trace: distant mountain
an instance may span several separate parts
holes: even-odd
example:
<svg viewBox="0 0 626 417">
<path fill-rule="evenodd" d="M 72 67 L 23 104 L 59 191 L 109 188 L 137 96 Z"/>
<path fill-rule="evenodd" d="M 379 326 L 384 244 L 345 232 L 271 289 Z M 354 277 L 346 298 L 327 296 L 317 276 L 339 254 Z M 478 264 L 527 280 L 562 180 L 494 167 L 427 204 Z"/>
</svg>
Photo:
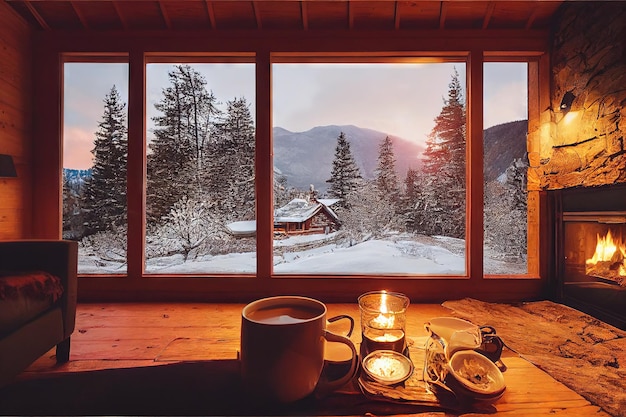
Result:
<svg viewBox="0 0 626 417">
<path fill-rule="evenodd" d="M 274 152 L 274 164 L 276 169 L 287 178 L 287 184 L 306 191 L 312 183 L 321 193 L 327 189 L 335 150 L 337 137 L 343 131 L 350 142 L 351 150 L 362 175 L 368 179 L 374 178 L 380 144 L 388 134 L 351 125 L 338 126 L 332 125 L 315 127 L 305 132 L 292 132 L 280 127 L 273 128 Z M 515 158 L 526 158 L 526 144 L 527 120 L 521 120 L 494 126 L 485 130 L 483 135 L 484 145 L 485 178 L 487 182 L 496 180 L 507 168 Z M 391 135 L 393 141 L 398 177 L 400 181 L 404 180 L 408 168 L 417 168 L 421 163 L 420 159 L 424 149 L 424 145 Z M 91 170 L 81 170 L 64 168 L 63 173 L 73 186 L 80 186 L 91 174 Z"/>
<path fill-rule="evenodd" d="M 87 179 L 91 177 L 92 173 L 91 169 L 85 170 L 73 169 L 67 168 L 63 168 L 63 177 L 67 179 L 70 184 L 74 186 L 79 186 Z"/>
<path fill-rule="evenodd" d="M 87 178 L 91 178 L 91 169 L 81 169 L 63 168 L 63 177 L 68 179 L 71 182 L 82 182 Z"/>
<path fill-rule="evenodd" d="M 521 120 L 497 125 L 484 130 L 483 138 L 484 148 L 485 181 L 490 182 L 495 180 L 504 173 L 513 160 L 517 158 L 527 158 L 527 144 L 526 139 L 528 127 L 528 120 Z"/>
<path fill-rule="evenodd" d="M 286 177 L 288 185 L 305 190 L 312 184 L 321 192 L 325 191 L 329 184 L 325 182 L 330 176 L 337 138 L 342 131 L 350 143 L 352 153 L 363 177 L 367 179 L 374 179 L 380 144 L 388 134 L 381 132 L 350 125 L 339 126 L 335 125 L 315 127 L 305 132 L 292 132 L 280 127 L 273 128 L 274 154 L 274 165 Z M 403 180 L 409 167 L 417 168 L 420 163 L 419 158 L 424 150 L 424 145 L 394 136 L 388 135 L 392 138 L 399 180 Z"/>
</svg>

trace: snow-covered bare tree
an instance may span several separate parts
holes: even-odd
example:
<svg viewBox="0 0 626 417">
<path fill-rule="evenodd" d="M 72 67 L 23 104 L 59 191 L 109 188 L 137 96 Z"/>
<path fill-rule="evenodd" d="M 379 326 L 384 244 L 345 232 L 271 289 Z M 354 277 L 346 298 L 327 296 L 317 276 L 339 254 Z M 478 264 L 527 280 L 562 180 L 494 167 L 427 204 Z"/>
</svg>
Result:
<svg viewBox="0 0 626 417">
<path fill-rule="evenodd" d="M 337 203 L 340 207 L 349 208 L 348 196 L 357 191 L 362 180 L 361 175 L 350 148 L 350 144 L 343 131 L 337 138 L 337 143 L 331 173 L 331 178 L 326 181 L 331 184 L 327 192 L 329 196 L 340 199 L 341 200 Z"/>
<path fill-rule="evenodd" d="M 457 71 L 455 68 L 448 90 L 448 96 L 444 101 L 444 105 L 440 113 L 435 119 L 435 125 L 428 137 L 424 154 L 424 185 L 421 190 L 421 198 L 418 209 L 425 212 L 415 214 L 421 217 L 420 224 L 421 232 L 432 235 L 437 234 L 460 238 L 465 238 L 465 209 L 466 131 L 466 115 L 463 94 Z"/>
<path fill-rule="evenodd" d="M 179 201 L 174 204 L 167 215 L 163 219 L 163 227 L 161 231 L 161 241 L 167 242 L 171 250 L 177 250 L 181 252 L 186 260 L 191 252 L 202 244 L 209 234 L 208 219 L 208 211 L 209 207 L 203 202 L 183 196 Z"/>
<path fill-rule="evenodd" d="M 125 105 L 121 99 L 118 91 L 114 85 L 104 99 L 104 112 L 95 134 L 94 147 L 92 151 L 93 157 L 92 175 L 86 180 L 84 200 L 83 204 L 85 233 L 87 235 L 112 229 L 126 224 L 127 202 L 126 197 L 127 149 L 127 129 Z"/>
<path fill-rule="evenodd" d="M 127 243 L 127 226 L 123 225 L 118 227 L 116 226 L 110 230 L 102 231 L 96 233 L 85 237 L 79 243 L 80 251 L 95 261 L 98 266 L 103 267 L 108 266 L 117 270 L 126 265 Z"/>
<path fill-rule="evenodd" d="M 148 157 L 147 184 L 147 214 L 150 221 L 158 221 L 164 215 L 168 213 L 173 204 L 185 196 L 202 191 L 205 187 L 202 174 L 205 168 L 207 145 L 211 138 L 216 120 L 220 112 L 217 106 L 217 100 L 211 91 L 207 91 L 207 82 L 201 74 L 188 65 L 178 65 L 168 73 L 170 85 L 163 89 L 163 98 L 154 106 L 161 113 L 153 119 L 155 126 L 154 133 L 155 137 L 150 146 L 151 151 Z"/>
<path fill-rule="evenodd" d="M 381 198 L 379 189 L 376 181 L 364 181 L 360 188 L 358 193 L 351 193 L 348 197 L 349 209 L 340 209 L 337 213 L 341 220 L 340 236 L 349 243 L 350 246 L 369 239 L 375 239 L 384 238 L 387 234 L 404 230 L 404 225 L 401 217 L 394 211 L 394 207 L 387 201 Z"/>
</svg>

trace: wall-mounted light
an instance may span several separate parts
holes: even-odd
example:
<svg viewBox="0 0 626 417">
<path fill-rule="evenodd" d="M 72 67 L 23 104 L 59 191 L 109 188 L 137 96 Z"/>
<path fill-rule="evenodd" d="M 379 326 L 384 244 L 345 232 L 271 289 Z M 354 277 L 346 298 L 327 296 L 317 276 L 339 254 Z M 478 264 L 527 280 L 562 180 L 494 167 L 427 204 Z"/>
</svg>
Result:
<svg viewBox="0 0 626 417">
<path fill-rule="evenodd" d="M 570 111 L 572 104 L 576 97 L 573 93 L 572 91 L 567 91 L 564 95 L 561 102 L 560 107 L 560 111 L 564 114 L 565 114 Z"/>
<path fill-rule="evenodd" d="M 4 154 L 0 154 L 0 177 L 5 177 L 12 178 L 17 177 L 17 174 L 12 156 Z"/>
</svg>

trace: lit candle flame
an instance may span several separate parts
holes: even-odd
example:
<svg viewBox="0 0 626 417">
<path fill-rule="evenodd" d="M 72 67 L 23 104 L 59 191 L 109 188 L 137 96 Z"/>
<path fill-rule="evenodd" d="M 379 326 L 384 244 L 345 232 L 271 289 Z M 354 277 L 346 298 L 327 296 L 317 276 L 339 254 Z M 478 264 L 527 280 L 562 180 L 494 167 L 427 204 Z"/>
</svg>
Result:
<svg viewBox="0 0 626 417">
<path fill-rule="evenodd" d="M 387 292 L 382 292 L 381 297 L 380 312 L 378 316 L 371 321 L 371 322 L 376 328 L 385 329 L 393 328 L 395 320 L 394 314 L 389 312 L 387 304 Z"/>
</svg>

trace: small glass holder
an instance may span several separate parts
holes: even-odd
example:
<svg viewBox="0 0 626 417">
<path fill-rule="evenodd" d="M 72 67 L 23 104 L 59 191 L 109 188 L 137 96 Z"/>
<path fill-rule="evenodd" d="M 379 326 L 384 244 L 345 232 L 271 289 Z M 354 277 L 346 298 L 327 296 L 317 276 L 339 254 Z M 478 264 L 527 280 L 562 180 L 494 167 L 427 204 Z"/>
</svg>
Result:
<svg viewBox="0 0 626 417">
<path fill-rule="evenodd" d="M 363 369 L 366 375 L 372 380 L 384 385 L 394 385 L 402 383 L 410 377 L 414 370 L 413 364 L 409 358 L 402 354 L 395 351 L 387 350 L 378 350 L 371 353 L 364 358 L 362 362 Z"/>
<path fill-rule="evenodd" d="M 407 356 L 406 327 L 406 311 L 410 302 L 407 296 L 400 293 L 381 291 L 364 293 L 358 299 L 360 313 L 362 337 L 361 351 L 364 357 L 375 351 L 384 350 L 391 350 Z"/>
</svg>

